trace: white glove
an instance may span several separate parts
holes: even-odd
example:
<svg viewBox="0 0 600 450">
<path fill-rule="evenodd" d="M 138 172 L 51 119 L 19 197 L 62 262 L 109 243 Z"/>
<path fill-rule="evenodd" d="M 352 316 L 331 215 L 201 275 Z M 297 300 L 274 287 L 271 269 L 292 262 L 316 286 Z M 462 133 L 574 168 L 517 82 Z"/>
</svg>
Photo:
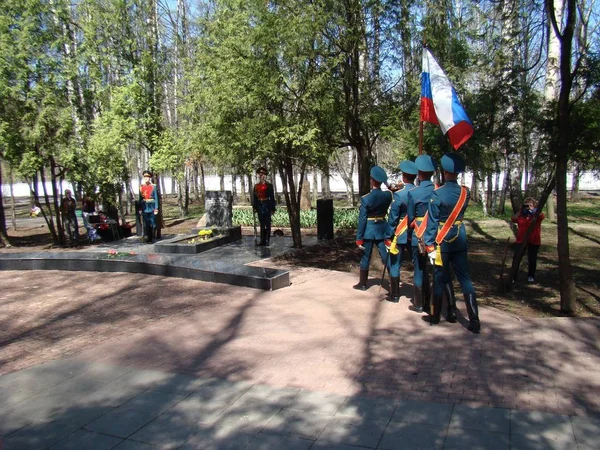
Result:
<svg viewBox="0 0 600 450">
<path fill-rule="evenodd" d="M 435 260 L 437 255 L 437 251 L 435 249 L 428 253 L 428 255 L 429 259 L 432 266 L 436 265 L 435 264 Z"/>
</svg>

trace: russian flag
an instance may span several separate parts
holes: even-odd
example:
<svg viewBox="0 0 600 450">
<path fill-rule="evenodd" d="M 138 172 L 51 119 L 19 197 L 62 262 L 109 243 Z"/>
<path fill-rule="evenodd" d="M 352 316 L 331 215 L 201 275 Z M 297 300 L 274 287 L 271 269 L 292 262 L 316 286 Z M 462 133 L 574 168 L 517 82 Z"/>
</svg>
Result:
<svg viewBox="0 0 600 450">
<path fill-rule="evenodd" d="M 473 135 L 473 126 L 460 102 L 450 81 L 427 48 L 423 48 L 422 68 L 421 121 L 439 125 L 443 133 L 447 135 L 452 146 L 456 150 Z"/>
</svg>

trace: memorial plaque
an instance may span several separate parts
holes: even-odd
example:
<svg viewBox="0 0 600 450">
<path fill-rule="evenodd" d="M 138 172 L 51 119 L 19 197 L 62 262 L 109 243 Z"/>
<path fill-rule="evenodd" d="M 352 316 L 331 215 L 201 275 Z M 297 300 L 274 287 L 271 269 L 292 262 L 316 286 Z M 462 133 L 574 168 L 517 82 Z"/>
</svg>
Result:
<svg viewBox="0 0 600 450">
<path fill-rule="evenodd" d="M 333 199 L 319 199 L 317 202 L 317 235 L 319 240 L 334 239 L 334 214 Z"/>
<path fill-rule="evenodd" d="M 208 227 L 213 227 L 228 228 L 232 227 L 232 215 L 233 196 L 231 191 L 206 191 L 205 203 L 206 225 Z"/>
</svg>

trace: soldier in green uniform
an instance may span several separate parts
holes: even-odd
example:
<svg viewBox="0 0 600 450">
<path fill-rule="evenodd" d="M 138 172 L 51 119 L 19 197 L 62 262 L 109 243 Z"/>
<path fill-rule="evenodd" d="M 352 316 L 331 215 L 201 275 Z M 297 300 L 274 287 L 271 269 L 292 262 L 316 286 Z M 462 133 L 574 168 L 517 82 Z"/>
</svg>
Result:
<svg viewBox="0 0 600 450">
<path fill-rule="evenodd" d="M 367 289 L 367 284 L 370 261 L 373 246 L 377 247 L 383 262 L 385 263 L 387 255 L 387 251 L 384 242 L 387 224 L 386 217 L 387 212 L 392 199 L 392 192 L 388 191 L 385 192 L 381 190 L 381 184 L 386 182 L 388 177 L 385 171 L 380 166 L 374 166 L 370 172 L 371 192 L 363 196 L 361 200 L 356 238 L 356 245 L 363 250 L 360 265 L 360 276 L 359 283 L 352 287 L 363 291 Z"/>
<path fill-rule="evenodd" d="M 462 158 L 456 153 L 448 153 L 442 157 L 441 164 L 444 171 L 445 184 L 434 191 L 431 197 L 428 214 L 428 221 L 424 236 L 424 240 L 430 261 L 435 268 L 434 281 L 433 309 L 430 321 L 433 324 L 439 324 L 444 288 L 451 280 L 450 265 L 452 266 L 463 293 L 469 319 L 469 325 L 468 329 L 474 333 L 480 333 L 480 324 L 476 297 L 469 273 L 466 232 L 462 222 L 465 210 L 468 206 L 470 194 L 468 188 L 459 186 L 457 182 L 457 175 L 464 171 L 465 164 Z"/>
</svg>

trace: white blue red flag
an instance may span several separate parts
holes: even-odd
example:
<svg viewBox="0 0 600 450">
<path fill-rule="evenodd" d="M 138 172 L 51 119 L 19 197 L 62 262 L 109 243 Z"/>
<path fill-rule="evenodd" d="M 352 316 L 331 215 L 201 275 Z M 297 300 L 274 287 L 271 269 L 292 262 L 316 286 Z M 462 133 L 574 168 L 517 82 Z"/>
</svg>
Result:
<svg viewBox="0 0 600 450">
<path fill-rule="evenodd" d="M 452 146 L 456 150 L 473 135 L 473 126 L 460 102 L 450 81 L 428 49 L 424 48 L 423 53 L 422 65 L 421 120 L 440 126 L 443 133 L 447 135 Z"/>
</svg>

